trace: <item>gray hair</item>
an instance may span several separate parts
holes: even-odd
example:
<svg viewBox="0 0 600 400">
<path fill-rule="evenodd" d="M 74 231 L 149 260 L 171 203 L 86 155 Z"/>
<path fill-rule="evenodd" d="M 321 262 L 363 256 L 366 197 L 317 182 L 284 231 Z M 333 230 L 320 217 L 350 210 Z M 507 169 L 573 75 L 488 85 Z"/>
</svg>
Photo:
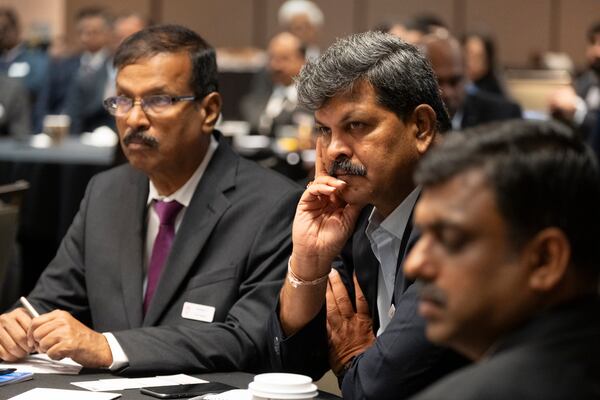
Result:
<svg viewBox="0 0 600 400">
<path fill-rule="evenodd" d="M 323 25 L 324 19 L 324 15 L 318 6 L 313 2 L 306 0 L 288 0 L 279 8 L 278 17 L 279 24 L 283 26 L 288 25 L 294 16 L 303 14 L 307 16 L 312 25 L 319 27 Z"/>
<path fill-rule="evenodd" d="M 301 105 L 307 109 L 314 111 L 322 107 L 327 100 L 339 94 L 350 92 L 356 82 L 365 81 L 372 85 L 377 95 L 377 99 L 380 104 L 397 114 L 402 120 L 406 120 L 418 105 L 425 104 L 430 105 L 436 114 L 438 130 L 443 131 L 449 130 L 451 126 L 450 120 L 442 99 L 435 75 L 427 58 L 415 47 L 390 34 L 379 32 L 363 32 L 339 39 L 317 59 L 308 62 L 303 68 L 297 79 L 298 98 Z"/>
</svg>

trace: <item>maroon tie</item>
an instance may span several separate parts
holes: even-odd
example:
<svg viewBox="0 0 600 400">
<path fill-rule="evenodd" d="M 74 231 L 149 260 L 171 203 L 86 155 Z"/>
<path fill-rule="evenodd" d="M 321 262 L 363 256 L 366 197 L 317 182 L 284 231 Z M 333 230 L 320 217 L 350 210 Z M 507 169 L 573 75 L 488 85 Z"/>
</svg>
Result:
<svg viewBox="0 0 600 400">
<path fill-rule="evenodd" d="M 170 251 L 175 234 L 175 220 L 179 212 L 184 206 L 176 201 L 167 202 L 159 201 L 155 201 L 153 205 L 160 221 L 160 225 L 158 233 L 155 240 L 147 273 L 147 287 L 143 305 L 145 314 L 148 308 L 157 286 L 163 268 Z"/>
</svg>

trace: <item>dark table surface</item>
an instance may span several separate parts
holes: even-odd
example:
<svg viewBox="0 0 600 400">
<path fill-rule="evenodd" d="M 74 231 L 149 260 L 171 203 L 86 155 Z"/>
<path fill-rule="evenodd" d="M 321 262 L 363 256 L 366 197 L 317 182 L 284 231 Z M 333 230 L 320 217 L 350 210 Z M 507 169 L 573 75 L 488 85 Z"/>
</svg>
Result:
<svg viewBox="0 0 600 400">
<path fill-rule="evenodd" d="M 0 387 L 0 399 L 5 400 L 35 388 L 50 388 L 74 390 L 84 390 L 76 386 L 69 384 L 72 382 L 104 379 L 119 378 L 118 376 L 103 372 L 84 370 L 78 375 L 35 374 L 33 380 L 18 383 Z M 241 372 L 230 372 L 228 373 L 193 374 L 193 376 L 209 381 L 222 382 L 240 388 L 247 388 L 249 382 L 253 380 L 253 374 Z M 128 389 L 121 391 L 110 391 L 123 394 L 120 399 L 127 400 L 150 400 L 154 398 L 140 393 L 140 389 Z M 332 399 L 340 399 L 336 396 L 325 392 L 319 392 L 317 399 L 329 400 Z"/>
<path fill-rule="evenodd" d="M 30 145 L 30 142 L 7 137 L 0 137 L 0 161 L 25 162 L 67 164 L 80 164 L 89 165 L 110 166 L 113 161 L 115 154 L 115 147 L 100 147 L 83 144 L 78 137 L 69 136 L 57 145 L 44 148 L 37 148 Z"/>
</svg>

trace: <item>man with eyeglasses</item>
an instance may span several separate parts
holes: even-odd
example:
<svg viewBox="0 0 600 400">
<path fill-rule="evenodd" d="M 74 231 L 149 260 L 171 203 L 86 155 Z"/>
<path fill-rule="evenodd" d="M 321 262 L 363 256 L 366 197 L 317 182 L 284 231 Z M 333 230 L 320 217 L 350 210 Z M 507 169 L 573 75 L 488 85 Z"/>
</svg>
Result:
<svg viewBox="0 0 600 400">
<path fill-rule="evenodd" d="M 56 256 L 27 298 L 41 316 L 33 318 L 22 307 L 0 316 L 0 358 L 12 362 L 35 350 L 57 360 L 68 356 L 87 367 L 99 367 L 126 373 L 191 371 L 260 370 L 264 339 L 263 325 L 275 301 L 284 276 L 291 247 L 291 222 L 300 191 L 293 183 L 236 155 L 214 128 L 221 108 L 214 51 L 198 34 L 178 25 L 150 27 L 126 39 L 116 52 L 116 97 L 106 98 L 105 107 L 115 116 L 121 144 L 129 163 L 96 176 L 89 185 L 81 207 Z"/>
</svg>

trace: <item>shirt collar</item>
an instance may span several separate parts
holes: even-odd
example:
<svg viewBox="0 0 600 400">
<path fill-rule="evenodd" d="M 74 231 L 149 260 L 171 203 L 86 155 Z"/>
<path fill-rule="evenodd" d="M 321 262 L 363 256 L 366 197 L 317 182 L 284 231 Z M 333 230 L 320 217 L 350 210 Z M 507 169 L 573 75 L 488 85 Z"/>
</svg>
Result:
<svg viewBox="0 0 600 400">
<path fill-rule="evenodd" d="M 154 200 L 158 200 L 171 201 L 176 200 L 185 207 L 188 207 L 190 203 L 196 188 L 219 144 L 212 134 L 210 138 L 210 143 L 204 158 L 196 170 L 187 182 L 171 195 L 167 196 L 161 196 L 150 179 L 149 182 L 149 192 L 147 200 L 147 206 Z"/>
<path fill-rule="evenodd" d="M 373 209 L 369 217 L 369 222 L 367 228 L 367 232 L 373 232 L 380 227 L 397 238 L 401 240 L 408 224 L 415 204 L 419 196 L 421 189 L 420 187 L 416 187 L 384 220 L 376 208 Z"/>
</svg>

